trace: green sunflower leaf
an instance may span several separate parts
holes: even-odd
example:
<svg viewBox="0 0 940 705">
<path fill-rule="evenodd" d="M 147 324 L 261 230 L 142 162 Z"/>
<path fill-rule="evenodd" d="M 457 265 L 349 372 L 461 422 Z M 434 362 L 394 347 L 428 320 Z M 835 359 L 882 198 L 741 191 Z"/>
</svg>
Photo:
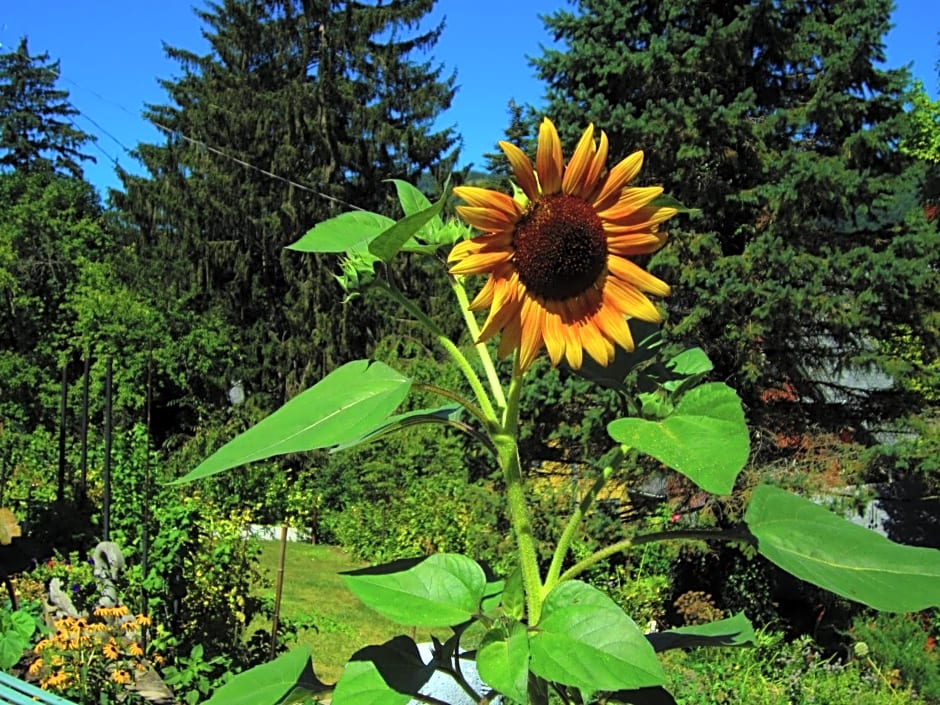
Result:
<svg viewBox="0 0 940 705">
<path fill-rule="evenodd" d="M 335 370 L 309 389 L 290 400 L 279 409 L 223 446 L 176 483 L 189 482 L 255 461 L 283 454 L 301 452 L 344 444 L 379 426 L 407 395 L 412 381 L 383 363 L 360 360 L 347 363 Z"/>
<path fill-rule="evenodd" d="M 348 588 L 367 606 L 400 625 L 422 627 L 451 627 L 467 621 L 478 612 L 486 590 L 486 576 L 480 565 L 466 556 L 448 553 L 437 553 L 423 559 L 398 561 L 389 564 L 343 573 L 342 577 Z"/>
<path fill-rule="evenodd" d="M 746 462 L 749 452 L 749 436 L 740 399 L 734 390 L 722 383 L 708 383 L 692 389 L 682 396 L 669 417 L 653 420 L 634 418 L 617 419 L 608 425 L 608 433 L 616 441 L 647 454 L 686 476 L 703 489 L 714 494 L 727 494 L 732 491 L 736 477 Z"/>
<path fill-rule="evenodd" d="M 600 591 L 580 581 L 567 581 L 556 586 L 545 599 L 541 618 L 529 640 L 530 670 L 540 677 L 587 691 L 608 690 L 619 691 L 662 685 L 666 677 L 652 647 L 636 625 L 611 598 Z"/>
<path fill-rule="evenodd" d="M 368 646 L 356 652 L 346 665 L 333 693 L 332 701 L 338 705 L 406 705 L 430 679 L 434 671 L 434 666 L 423 662 L 416 644 L 408 637 L 398 636 L 381 645 Z"/>
<path fill-rule="evenodd" d="M 287 248 L 296 251 L 318 253 L 341 253 L 359 250 L 367 250 L 370 243 L 379 235 L 394 225 L 395 221 L 383 215 L 365 211 L 352 211 L 339 215 L 317 224 Z"/>
<path fill-rule="evenodd" d="M 507 624 L 498 623 L 485 634 L 478 649 L 476 661 L 479 675 L 486 684 L 516 702 L 521 703 L 527 702 L 527 690 L 529 671 L 529 642 L 526 626 L 517 621 L 512 621 Z"/>
<path fill-rule="evenodd" d="M 333 687 L 320 682 L 314 672 L 308 647 L 298 647 L 280 656 L 274 660 L 234 675 L 231 679 L 217 689 L 209 700 L 205 701 L 205 705 L 286 705 L 287 703 L 306 702 L 315 694 L 328 692 Z"/>
<path fill-rule="evenodd" d="M 799 578 L 844 597 L 883 611 L 912 612 L 940 606 L 940 550 L 901 545 L 847 520 L 808 500 L 769 485 L 759 485 L 754 491 L 744 519 L 751 533 L 757 540 L 758 551 L 776 565 Z"/>
<path fill-rule="evenodd" d="M 448 197 L 449 181 L 444 187 L 442 195 L 434 204 L 408 214 L 385 230 L 371 241 L 368 246 L 369 252 L 384 262 L 388 262 L 427 225 L 435 219 L 440 220 L 439 216 Z"/>
<path fill-rule="evenodd" d="M 447 425 L 457 420 L 463 412 L 463 406 L 454 404 L 443 406 L 433 409 L 420 409 L 392 416 L 381 420 L 375 427 L 348 441 L 330 448 L 331 453 L 339 452 L 365 443 L 372 442 L 392 433 L 413 426 L 425 424 L 440 424 Z"/>
<path fill-rule="evenodd" d="M 752 645 L 757 639 L 752 625 L 743 613 L 739 613 L 730 618 L 702 625 L 698 625 L 649 634 L 645 636 L 656 652 L 677 648 L 687 648 L 703 646 L 739 646 Z"/>
</svg>

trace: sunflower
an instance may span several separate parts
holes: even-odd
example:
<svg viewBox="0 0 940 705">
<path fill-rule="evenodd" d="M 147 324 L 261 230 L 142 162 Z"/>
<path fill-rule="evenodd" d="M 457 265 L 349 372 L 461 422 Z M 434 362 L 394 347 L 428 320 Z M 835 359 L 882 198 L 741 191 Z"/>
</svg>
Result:
<svg viewBox="0 0 940 705">
<path fill-rule="evenodd" d="M 663 319 L 646 294 L 666 296 L 670 287 L 628 259 L 661 249 L 667 236 L 658 226 L 678 212 L 676 208 L 655 205 L 663 187 L 628 187 L 642 168 L 643 152 L 634 153 L 607 171 L 608 139 L 603 131 L 595 145 L 593 124 L 586 129 L 566 167 L 557 130 L 547 117 L 540 126 L 535 168 L 522 150 L 506 141 L 499 144 L 510 164 L 521 193 L 516 199 L 500 192 L 474 187 L 456 187 L 453 192 L 468 205 L 457 206 L 458 215 L 483 234 L 455 245 L 448 258 L 451 275 L 490 275 L 484 287 L 470 304 L 470 310 L 491 309 L 477 341 L 482 343 L 501 331 L 499 353 L 502 357 L 519 348 L 519 372 L 528 368 L 544 344 L 554 367 L 564 358 L 572 369 L 581 369 L 584 351 L 604 367 L 613 361 L 617 345 L 630 352 L 635 346 L 625 316 L 658 324 Z"/>
</svg>

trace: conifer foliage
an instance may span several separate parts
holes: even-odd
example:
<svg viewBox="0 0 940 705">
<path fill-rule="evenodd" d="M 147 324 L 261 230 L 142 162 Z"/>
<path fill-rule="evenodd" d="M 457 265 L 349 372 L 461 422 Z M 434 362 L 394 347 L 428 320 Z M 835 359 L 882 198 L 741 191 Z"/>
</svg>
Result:
<svg viewBox="0 0 940 705">
<path fill-rule="evenodd" d="M 230 381 L 240 380 L 249 394 L 260 394 L 274 406 L 350 358 L 361 357 L 382 323 L 342 307 L 342 291 L 334 280 L 335 262 L 283 250 L 316 222 L 354 207 L 387 212 L 395 190 L 381 181 L 390 178 L 414 179 L 437 166 L 447 171 L 457 139 L 449 129 L 434 131 L 432 122 L 454 95 L 453 77 L 423 56 L 433 46 L 442 27 L 423 30 L 423 20 L 434 0 L 408 0 L 392 3 L 342 2 L 322 0 L 224 0 L 197 11 L 208 44 L 206 53 L 170 47 L 166 53 L 180 63 L 180 76 L 161 82 L 171 99 L 167 105 L 150 105 L 146 116 L 167 136 L 164 143 L 138 146 L 148 177 L 123 176 L 125 191 L 115 199 L 137 233 L 141 255 L 159 288 L 194 310 L 219 314 L 236 331 Z"/>
<path fill-rule="evenodd" d="M 815 400 L 811 412 L 818 421 L 835 408 L 834 426 L 852 426 L 862 415 L 870 419 L 907 412 L 924 400 L 903 394 L 911 378 L 927 379 L 934 372 L 913 360 L 935 358 L 940 327 L 940 241 L 935 228 L 926 222 L 919 197 L 924 168 L 896 149 L 907 128 L 904 106 L 910 85 L 907 70 L 882 68 L 891 0 L 735 0 L 579 0 L 574 11 L 558 11 L 544 20 L 565 49 L 548 49 L 534 63 L 550 97 L 546 113 L 567 129 L 566 140 L 570 145 L 588 120 L 608 131 L 612 156 L 645 150 L 644 179 L 660 183 L 687 206 L 702 210 L 681 228 L 671 228 L 671 245 L 657 257 L 658 273 L 675 286 L 668 306 L 672 332 L 705 346 L 721 372 L 758 405 L 770 390 L 786 389 L 790 399 Z M 917 355 L 898 354 L 911 348 L 911 331 L 917 332 Z"/>
<path fill-rule="evenodd" d="M 30 55 L 26 38 L 22 38 L 16 50 L 0 55 L 0 165 L 23 172 L 50 169 L 74 176 L 81 176 L 81 161 L 95 158 L 82 152 L 82 147 L 93 138 L 75 127 L 72 118 L 79 113 L 68 101 L 68 92 L 56 86 L 59 76 L 59 61 L 51 62 L 48 53 Z"/>
</svg>

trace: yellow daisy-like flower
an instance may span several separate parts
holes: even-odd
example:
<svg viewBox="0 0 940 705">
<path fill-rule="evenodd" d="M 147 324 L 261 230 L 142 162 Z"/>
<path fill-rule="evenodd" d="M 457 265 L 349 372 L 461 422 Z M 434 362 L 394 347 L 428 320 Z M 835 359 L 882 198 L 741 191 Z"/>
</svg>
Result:
<svg viewBox="0 0 940 705">
<path fill-rule="evenodd" d="M 36 658 L 30 665 L 27 671 L 28 675 L 33 676 L 37 676 L 41 671 L 44 663 L 42 658 Z"/>
<path fill-rule="evenodd" d="M 131 678 L 130 673 L 125 670 L 122 669 L 114 671 L 111 675 L 111 679 L 116 683 L 121 684 L 126 684 L 130 682 Z"/>
<path fill-rule="evenodd" d="M 110 639 L 108 642 L 102 645 L 102 653 L 110 660 L 115 660 L 120 656 L 119 651 L 116 643 L 114 639 Z"/>
<path fill-rule="evenodd" d="M 134 641 L 129 644 L 128 649 L 128 653 L 132 656 L 136 657 L 143 656 L 144 652 L 141 646 L 135 641 Z"/>
<path fill-rule="evenodd" d="M 595 145 L 593 124 L 586 129 L 566 167 L 557 130 L 547 117 L 540 126 L 535 168 L 521 149 L 507 142 L 499 143 L 526 198 L 524 203 L 500 192 L 474 187 L 456 187 L 453 192 L 468 204 L 456 208 L 460 217 L 484 234 L 457 244 L 448 258 L 451 275 L 487 274 L 490 278 L 470 305 L 471 310 L 491 309 L 477 342 L 486 341 L 501 331 L 499 353 L 502 357 L 519 348 L 519 371 L 527 369 L 544 345 L 554 366 L 564 358 L 573 369 L 581 368 L 585 351 L 602 366 L 612 363 L 617 345 L 631 352 L 635 348 L 625 315 L 658 324 L 662 318 L 646 295 L 667 296 L 670 287 L 628 259 L 661 249 L 667 237 L 658 226 L 678 212 L 676 208 L 653 205 L 663 187 L 629 187 L 642 166 L 643 152 L 636 152 L 606 171 L 608 141 L 604 132 Z"/>
</svg>

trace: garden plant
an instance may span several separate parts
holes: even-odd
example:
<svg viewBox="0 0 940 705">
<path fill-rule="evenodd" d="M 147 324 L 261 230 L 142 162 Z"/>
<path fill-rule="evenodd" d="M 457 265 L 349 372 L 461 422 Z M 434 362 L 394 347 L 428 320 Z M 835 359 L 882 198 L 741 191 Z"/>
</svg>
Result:
<svg viewBox="0 0 940 705">
<path fill-rule="evenodd" d="M 340 451 L 419 424 L 435 424 L 468 434 L 485 448 L 502 475 L 514 540 L 513 569 L 503 576 L 459 553 L 439 553 L 346 573 L 347 587 L 372 609 L 406 627 L 449 629 L 449 639 L 434 641 L 431 660 L 423 659 L 414 640 L 404 635 L 355 653 L 336 684 L 323 684 L 315 675 L 316 656 L 301 648 L 236 676 L 214 694 L 210 703 L 280 703 L 326 693 L 339 705 L 364 703 L 402 705 L 413 698 L 437 703 L 424 688 L 435 671 L 450 677 L 472 702 L 488 702 L 498 695 L 512 702 L 674 702 L 659 652 L 696 646 L 747 646 L 758 639 L 745 613 L 709 623 L 648 634 L 605 593 L 581 578 L 605 559 L 634 547 L 672 541 L 706 540 L 742 543 L 792 575 L 848 599 L 888 612 L 912 612 L 940 605 L 940 551 L 900 545 L 848 521 L 818 503 L 765 483 L 746 488 L 750 499 L 740 524 L 727 531 L 678 525 L 623 535 L 590 555 L 573 557 L 573 543 L 602 489 L 646 456 L 681 474 L 708 494 L 727 495 L 733 490 L 750 453 L 750 436 L 740 398 L 729 385 L 708 379 L 712 363 L 696 346 L 651 366 L 658 338 L 637 333 L 661 322 L 663 313 L 648 297 L 667 298 L 670 287 L 637 263 L 666 244 L 665 223 L 676 216 L 695 216 L 656 186 L 635 186 L 644 158 L 639 151 L 608 167 L 608 137 L 588 126 L 567 162 L 554 124 L 546 118 L 540 126 L 534 164 L 519 146 L 500 142 L 515 180 L 513 195 L 466 185 L 453 189 L 462 223 L 441 217 L 449 192 L 432 204 L 418 189 L 400 180 L 394 183 L 405 216 L 398 221 L 367 211 L 352 211 L 320 223 L 290 247 L 300 253 L 336 253 L 342 259 L 339 280 L 351 300 L 367 288 L 386 295 L 389 303 L 418 322 L 464 374 L 463 388 L 435 388 L 442 405 L 396 413 L 412 389 L 413 381 L 380 361 L 357 360 L 346 363 L 214 453 L 181 480 L 189 482 L 274 456 L 323 449 Z M 607 426 L 611 449 L 596 460 L 593 481 L 552 543 L 551 559 L 540 560 L 526 481 L 527 460 L 520 457 L 520 399 L 535 360 L 545 350 L 553 366 L 561 366 L 633 399 L 634 415 L 611 413 Z M 447 276 L 473 346 L 461 346 L 396 286 L 389 263 L 402 253 L 433 256 L 449 247 Z M 465 675 L 466 659 L 472 659 L 485 687 L 474 686 Z M 633 382 L 640 377 L 649 391 L 640 392 Z M 489 310 L 481 326 L 476 312 Z"/>
</svg>

